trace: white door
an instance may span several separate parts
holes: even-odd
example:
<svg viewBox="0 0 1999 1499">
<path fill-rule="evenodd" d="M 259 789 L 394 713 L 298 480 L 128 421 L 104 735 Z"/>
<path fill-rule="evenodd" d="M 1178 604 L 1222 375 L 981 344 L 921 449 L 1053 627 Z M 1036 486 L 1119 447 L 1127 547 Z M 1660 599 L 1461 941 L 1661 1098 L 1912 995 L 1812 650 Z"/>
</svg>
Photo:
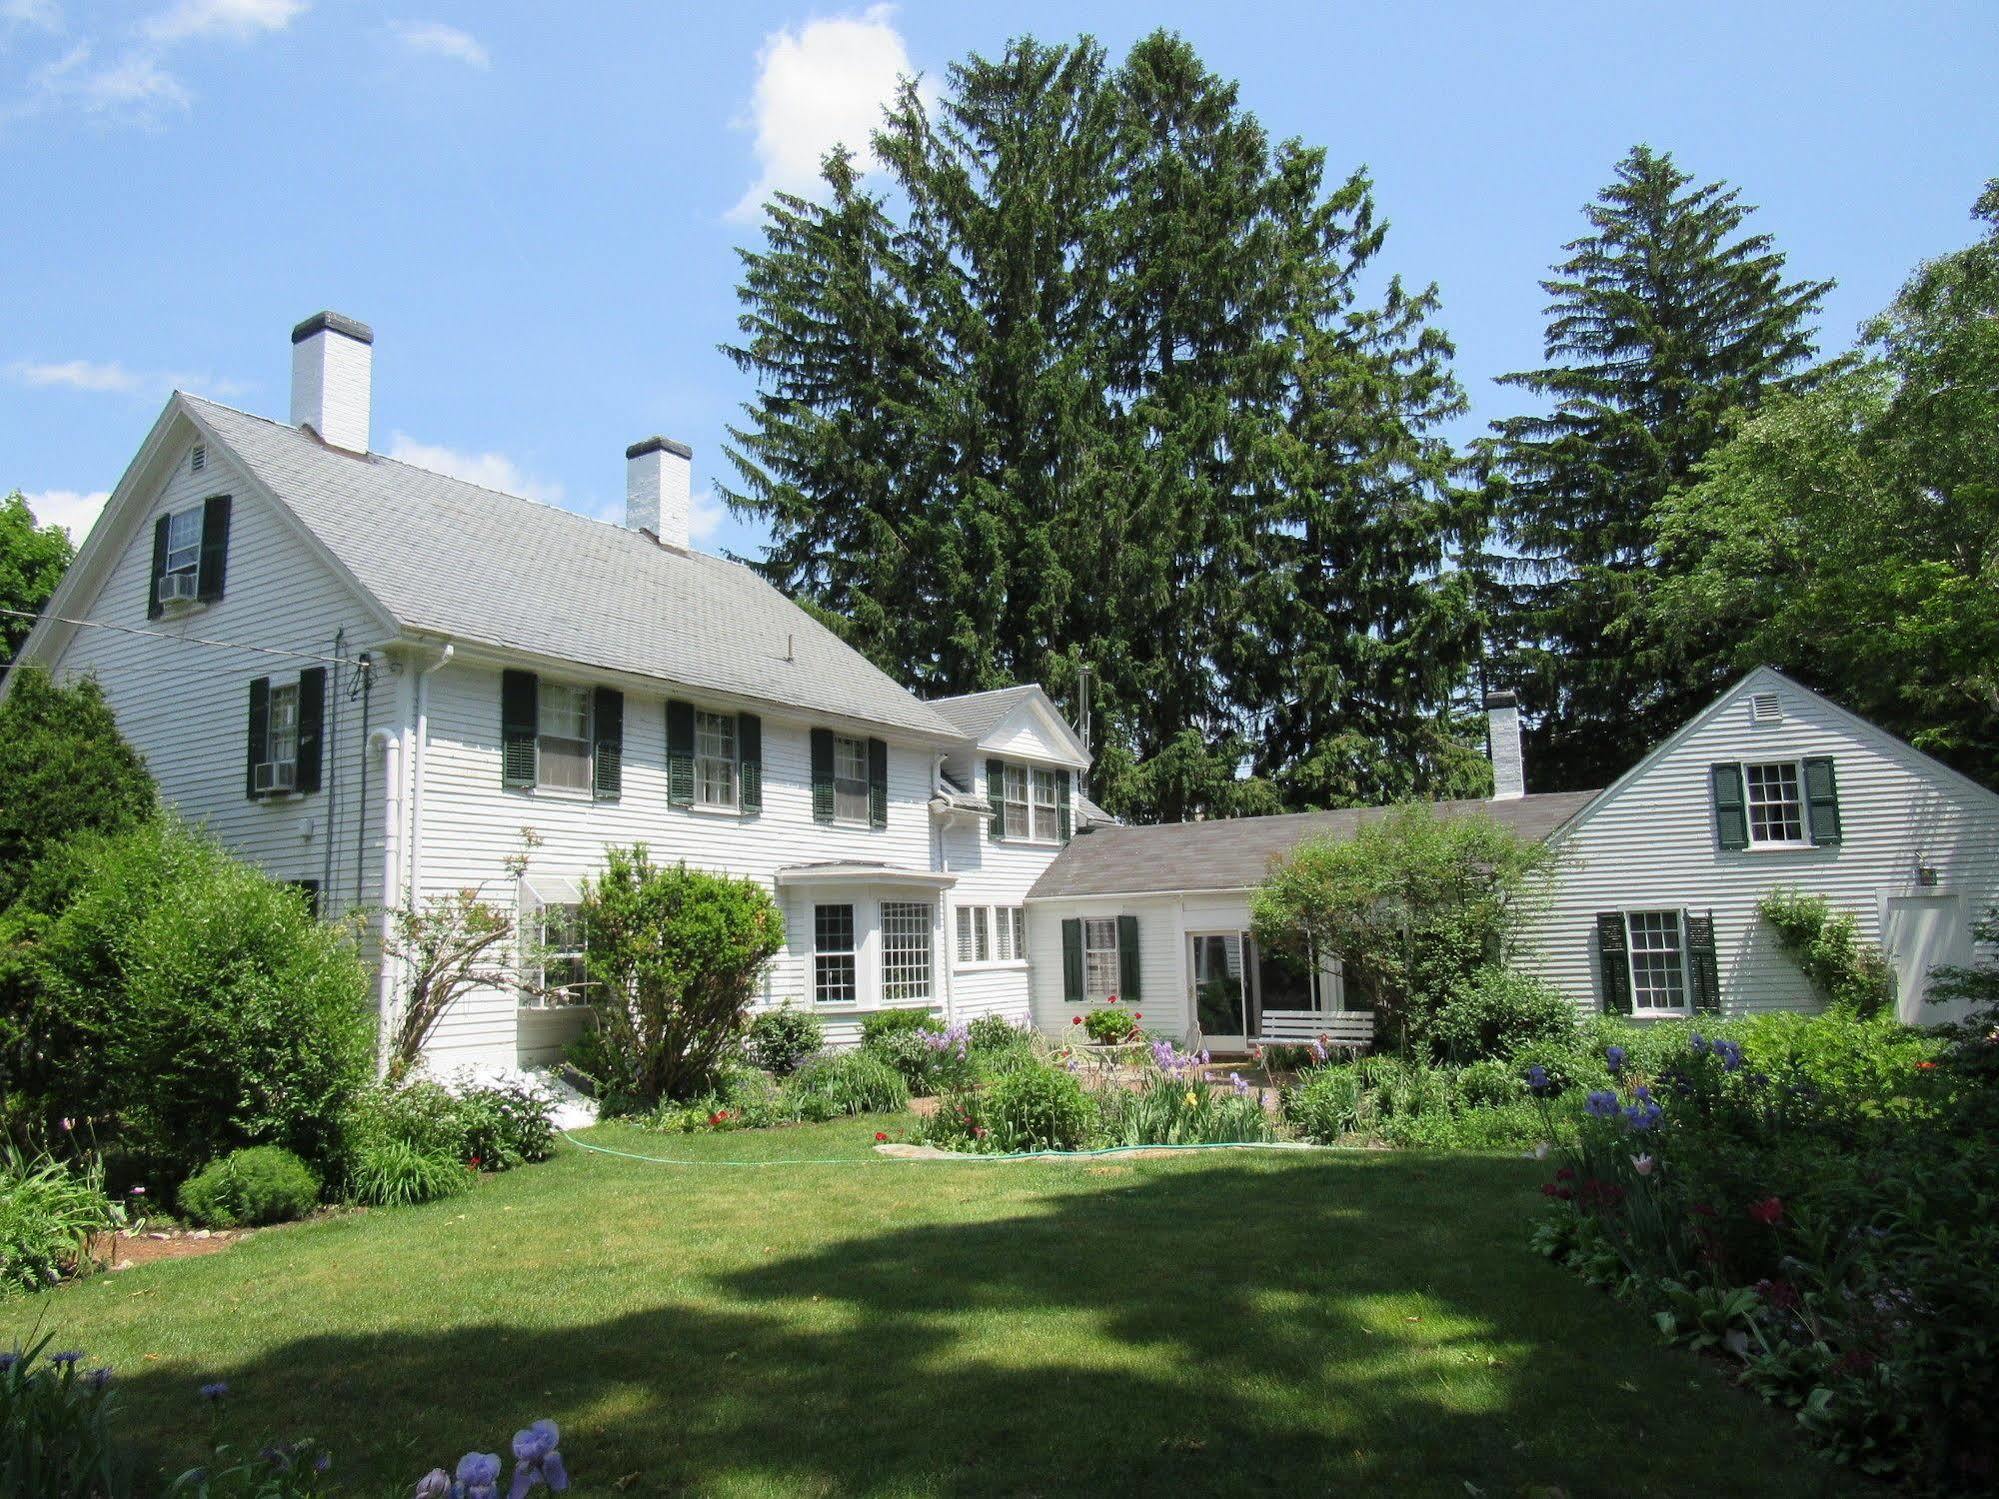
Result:
<svg viewBox="0 0 1999 1499">
<path fill-rule="evenodd" d="M 1884 910 L 1883 946 L 1897 979 L 1897 1017 L 1907 1024 L 1934 1025 L 1963 1019 L 1963 1005 L 1930 1005 L 1925 1002 L 1930 970 L 1941 965 L 1963 966 L 1970 961 L 1970 940 L 1959 896 L 1934 894 L 1887 897 Z"/>
</svg>

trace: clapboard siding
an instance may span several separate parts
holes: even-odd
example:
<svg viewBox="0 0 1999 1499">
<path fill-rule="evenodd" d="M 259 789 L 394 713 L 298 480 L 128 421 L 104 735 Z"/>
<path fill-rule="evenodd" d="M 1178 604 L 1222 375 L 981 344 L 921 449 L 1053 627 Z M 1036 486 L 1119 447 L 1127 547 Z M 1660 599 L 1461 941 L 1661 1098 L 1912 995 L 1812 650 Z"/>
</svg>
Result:
<svg viewBox="0 0 1999 1499">
<path fill-rule="evenodd" d="M 1061 927 L 1064 918 L 1111 918 L 1129 914 L 1137 919 L 1140 945 L 1140 994 L 1128 1006 L 1141 1015 L 1145 1031 L 1181 1042 L 1192 1036 L 1193 1024 L 1185 958 L 1186 902 L 1176 897 L 1091 897 L 1068 900 L 1041 900 L 1028 906 L 1033 1019 L 1037 1028 L 1058 1039 L 1073 1035 L 1075 1018 L 1087 1014 L 1089 1005 L 1067 1003 L 1064 996 Z"/>
<path fill-rule="evenodd" d="M 183 422 L 169 452 L 171 471 L 145 504 L 94 597 L 71 599 L 70 615 L 153 632 L 137 635 L 84 626 L 41 661 L 60 677 L 93 674 L 102 685 L 123 734 L 144 756 L 167 804 L 208 829 L 231 851 L 279 879 L 327 882 L 329 838 L 334 858 L 322 908 L 333 914 L 379 903 L 382 856 L 381 756 L 369 768 L 368 806 L 361 804 L 362 703 L 350 697 L 351 667 L 328 692 L 321 791 L 299 796 L 253 800 L 244 794 L 249 683 L 257 677 L 290 680 L 315 662 L 193 643 L 198 638 L 332 656 L 341 630 L 350 657 L 375 644 L 372 617 L 360 599 L 315 555 L 274 508 L 254 494 L 219 446 L 209 442 L 204 471 L 190 472 L 191 429 Z M 154 527 L 158 516 L 198 505 L 215 494 L 232 500 L 225 596 L 209 604 L 147 619 Z M 398 688 L 389 681 L 372 692 L 372 724 L 393 722 Z"/>
<path fill-rule="evenodd" d="M 1935 868 L 1938 890 L 1962 894 L 1968 920 L 1999 899 L 1999 799 L 1775 673 L 1757 673 L 1720 701 L 1653 762 L 1590 806 L 1552 842 L 1561 862 L 1553 899 L 1527 926 L 1518 960 L 1590 1010 L 1602 1006 L 1594 920 L 1599 911 L 1661 908 L 1713 914 L 1725 1012 L 1817 1008 L 1810 986 L 1755 913 L 1768 892 L 1787 886 L 1819 895 L 1857 919 L 1862 938 L 1879 944 L 1884 900 L 1890 895 L 1919 894 L 1918 866 Z M 1836 766 L 1843 841 L 1837 846 L 1775 851 L 1719 849 L 1710 799 L 1709 772 L 1715 762 L 1788 760 L 1830 755 Z M 1754 725 L 1749 716 L 1752 691 L 1779 694 L 1782 722 Z"/>
</svg>

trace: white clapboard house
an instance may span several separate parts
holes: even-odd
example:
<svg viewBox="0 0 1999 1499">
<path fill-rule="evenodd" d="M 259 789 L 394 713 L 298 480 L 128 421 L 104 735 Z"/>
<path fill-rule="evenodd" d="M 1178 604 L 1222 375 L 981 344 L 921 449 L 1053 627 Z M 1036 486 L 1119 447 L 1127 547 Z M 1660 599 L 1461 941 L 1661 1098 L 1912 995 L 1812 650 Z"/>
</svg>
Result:
<svg viewBox="0 0 1999 1499">
<path fill-rule="evenodd" d="M 431 1049 L 434 1064 L 508 1067 L 552 1060 L 583 1019 L 559 981 L 571 966 L 579 888 L 612 844 L 646 843 L 655 858 L 754 879 L 771 890 L 785 914 L 788 944 L 766 978 L 764 1002 L 812 1005 L 843 1040 L 875 1009 L 925 1005 L 955 1018 L 1030 1014 L 1024 894 L 1078 827 L 1101 815 L 1073 790 L 1088 755 L 1038 686 L 921 702 L 744 566 L 689 546 L 690 450 L 657 437 L 628 448 L 626 524 L 605 523 L 391 460 L 370 450 L 372 331 L 325 313 L 295 328 L 289 424 L 175 393 L 146 437 L 21 656 L 62 676 L 93 673 L 170 803 L 273 876 L 298 883 L 330 914 L 384 911 L 467 888 L 517 909 L 553 1000 L 499 985 L 465 998 L 442 1019 Z M 522 877 L 507 872 L 527 828 L 537 840 Z M 394 1003 L 400 974 L 382 964 L 380 1004 Z"/>
<path fill-rule="evenodd" d="M 1486 815 L 1552 847 L 1558 858 L 1551 897 L 1531 920 L 1513 961 L 1570 994 L 1578 1007 L 1646 1018 L 1818 1007 L 1817 997 L 1756 911 L 1768 892 L 1790 888 L 1825 897 L 1888 955 L 1897 975 L 1899 1015 L 1915 1024 L 1958 1018 L 1924 999 L 1930 969 L 1974 958 L 1973 924 L 1999 900 L 1999 796 L 1767 667 L 1738 682 L 1612 786 L 1599 792 L 1524 794 L 1516 702 L 1500 693 L 1487 702 L 1497 795 L 1489 800 L 1436 804 L 1437 816 Z M 1310 836 L 1339 836 L 1384 813 L 1375 808 L 1148 827 L 1094 826 L 1077 837 L 1035 882 L 1028 899 L 1036 1025 L 1056 1034 L 1110 995 L 1144 1015 L 1144 1026 L 1228 1049 L 1279 1030 L 1269 1017 L 1343 1010 L 1348 1002 L 1337 960 L 1311 971 L 1260 951 L 1250 930 L 1249 899 L 1273 862 Z"/>
</svg>

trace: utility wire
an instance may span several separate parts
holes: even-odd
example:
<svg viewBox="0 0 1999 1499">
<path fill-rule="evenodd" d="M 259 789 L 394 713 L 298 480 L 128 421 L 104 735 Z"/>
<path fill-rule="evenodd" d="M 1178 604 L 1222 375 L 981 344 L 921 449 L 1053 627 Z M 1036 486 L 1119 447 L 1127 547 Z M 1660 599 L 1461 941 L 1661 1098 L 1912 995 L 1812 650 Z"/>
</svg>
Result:
<svg viewBox="0 0 1999 1499">
<path fill-rule="evenodd" d="M 30 611 L 0 607 L 0 615 L 36 620 L 45 618 L 69 625 L 104 629 L 138 637 L 155 638 L 174 643 L 251 652 L 266 655 L 349 666 L 363 672 L 373 670 L 373 662 L 364 658 L 345 657 L 180 634 L 103 621 L 40 614 Z"/>
</svg>

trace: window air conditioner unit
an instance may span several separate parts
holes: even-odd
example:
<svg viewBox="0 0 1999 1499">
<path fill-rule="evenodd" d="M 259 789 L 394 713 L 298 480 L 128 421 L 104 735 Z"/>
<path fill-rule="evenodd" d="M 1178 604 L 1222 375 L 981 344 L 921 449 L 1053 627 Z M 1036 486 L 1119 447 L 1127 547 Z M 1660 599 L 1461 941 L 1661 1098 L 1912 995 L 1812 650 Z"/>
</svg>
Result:
<svg viewBox="0 0 1999 1499">
<path fill-rule="evenodd" d="M 198 579 L 194 572 L 168 573 L 159 579 L 158 596 L 162 604 L 174 602 L 191 602 L 197 599 Z"/>
<path fill-rule="evenodd" d="M 261 762 L 254 769 L 254 788 L 260 792 L 289 792 L 295 789 L 296 765 L 291 762 Z"/>
</svg>

